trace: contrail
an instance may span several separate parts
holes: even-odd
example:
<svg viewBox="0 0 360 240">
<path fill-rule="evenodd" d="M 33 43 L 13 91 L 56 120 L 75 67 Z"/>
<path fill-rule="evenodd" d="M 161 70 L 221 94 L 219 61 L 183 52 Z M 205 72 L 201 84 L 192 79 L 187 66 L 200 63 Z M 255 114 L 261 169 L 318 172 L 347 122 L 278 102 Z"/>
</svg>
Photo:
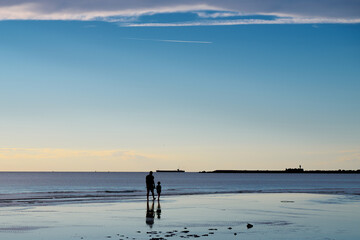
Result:
<svg viewBox="0 0 360 240">
<path fill-rule="evenodd" d="M 193 41 L 179 40 L 163 39 L 151 39 L 135 38 L 125 38 L 123 39 L 135 40 L 148 41 L 165 42 L 182 43 L 186 43 L 203 44 L 211 44 L 214 42 L 204 41 Z"/>
</svg>

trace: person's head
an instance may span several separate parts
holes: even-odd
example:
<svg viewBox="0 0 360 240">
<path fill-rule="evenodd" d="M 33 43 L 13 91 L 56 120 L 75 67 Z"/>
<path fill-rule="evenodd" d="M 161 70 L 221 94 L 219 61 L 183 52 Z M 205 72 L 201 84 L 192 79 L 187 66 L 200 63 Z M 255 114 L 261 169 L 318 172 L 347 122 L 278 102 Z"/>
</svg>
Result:
<svg viewBox="0 0 360 240">
<path fill-rule="evenodd" d="M 160 185 L 160 181 L 158 181 L 158 185 Z"/>
<path fill-rule="evenodd" d="M 148 173 L 151 175 L 154 173 L 151 171 Z"/>
</svg>

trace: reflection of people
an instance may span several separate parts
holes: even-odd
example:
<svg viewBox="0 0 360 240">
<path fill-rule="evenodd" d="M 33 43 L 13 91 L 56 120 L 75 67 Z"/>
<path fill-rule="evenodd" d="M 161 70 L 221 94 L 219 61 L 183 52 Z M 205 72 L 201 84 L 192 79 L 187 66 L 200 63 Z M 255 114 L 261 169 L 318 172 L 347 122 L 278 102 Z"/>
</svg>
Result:
<svg viewBox="0 0 360 240">
<path fill-rule="evenodd" d="M 161 210 L 160 201 L 158 201 L 158 203 L 156 213 L 158 219 L 162 218 L 161 217 Z"/>
<path fill-rule="evenodd" d="M 161 187 L 160 183 L 161 185 L 160 181 L 159 181 L 156 187 L 156 189 L 158 197 L 158 202 L 160 199 L 161 191 Z"/>
<path fill-rule="evenodd" d="M 154 176 L 152 174 L 154 173 L 151 171 L 150 170 L 149 175 L 146 176 L 146 180 L 147 194 L 147 200 L 149 200 L 149 191 L 153 192 L 152 193 L 153 199 L 155 199 L 154 192 L 155 185 L 154 180 Z"/>
<path fill-rule="evenodd" d="M 154 200 L 152 203 L 151 208 L 149 205 L 149 201 L 147 201 L 147 205 L 146 220 L 146 224 L 149 225 L 149 226 L 151 229 L 154 223 L 155 214 L 154 211 Z"/>
</svg>

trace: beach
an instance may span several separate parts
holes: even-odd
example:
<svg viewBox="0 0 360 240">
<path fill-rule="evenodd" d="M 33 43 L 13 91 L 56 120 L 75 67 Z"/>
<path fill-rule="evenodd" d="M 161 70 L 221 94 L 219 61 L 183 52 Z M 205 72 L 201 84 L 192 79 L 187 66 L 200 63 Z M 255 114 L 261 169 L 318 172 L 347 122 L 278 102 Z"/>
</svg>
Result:
<svg viewBox="0 0 360 240">
<path fill-rule="evenodd" d="M 203 0 L 199 1 L 179 0 L 0 0 L 0 134 L 0 240 L 169 240 L 192 239 L 227 240 L 360 240 L 360 0 L 302 1 L 278 0 Z"/>
<path fill-rule="evenodd" d="M 62 240 L 67 239 L 181 239 L 281 239 L 358 239 L 360 235 L 360 208 L 358 195 L 338 195 L 295 193 L 242 193 L 240 194 L 211 194 L 172 196 L 164 196 L 161 201 L 149 201 L 148 207 L 145 198 L 127 199 L 114 202 L 77 203 L 70 204 L 0 207 L 0 236 L 1 240 L 40 239 Z"/>
</svg>

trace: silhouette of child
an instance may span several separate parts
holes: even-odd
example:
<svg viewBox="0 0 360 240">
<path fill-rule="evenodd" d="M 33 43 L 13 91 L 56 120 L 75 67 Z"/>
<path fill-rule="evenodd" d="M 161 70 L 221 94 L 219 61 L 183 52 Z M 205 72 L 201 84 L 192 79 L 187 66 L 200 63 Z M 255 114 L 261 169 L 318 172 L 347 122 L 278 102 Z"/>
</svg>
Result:
<svg viewBox="0 0 360 240">
<path fill-rule="evenodd" d="M 158 196 L 158 202 L 160 200 L 161 190 L 161 185 L 159 184 L 161 184 L 159 181 L 156 187 L 156 189 Z"/>
</svg>

